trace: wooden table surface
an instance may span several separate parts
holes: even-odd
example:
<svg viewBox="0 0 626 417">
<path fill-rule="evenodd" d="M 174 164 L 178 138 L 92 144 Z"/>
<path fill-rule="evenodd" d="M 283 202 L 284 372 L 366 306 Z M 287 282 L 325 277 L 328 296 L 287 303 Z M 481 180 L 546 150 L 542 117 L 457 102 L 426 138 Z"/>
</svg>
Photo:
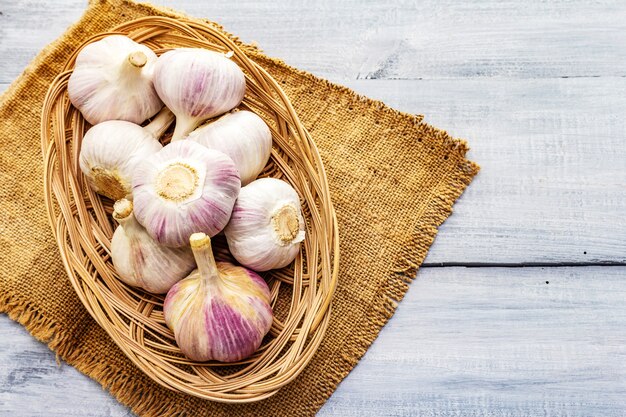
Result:
<svg viewBox="0 0 626 417">
<path fill-rule="evenodd" d="M 235 2 L 208 0 L 155 1 L 162 4 L 218 21 L 245 41 L 256 41 L 270 55 L 407 112 L 424 114 L 428 122 L 470 142 L 471 156 L 483 169 L 455 207 L 455 214 L 441 227 L 439 236 L 404 301 L 366 355 L 320 411 L 320 416 L 626 416 L 626 1 L 612 1 L 419 1 L 391 0 L 305 1 L 247 0 Z M 66 364 L 57 365 L 54 354 L 5 316 L 0 316 L 0 416 L 126 416 L 132 414 L 95 383 Z M 5 89 L 42 47 L 60 35 L 85 10 L 86 0 L 28 1 L 0 0 L 0 91 Z"/>
</svg>

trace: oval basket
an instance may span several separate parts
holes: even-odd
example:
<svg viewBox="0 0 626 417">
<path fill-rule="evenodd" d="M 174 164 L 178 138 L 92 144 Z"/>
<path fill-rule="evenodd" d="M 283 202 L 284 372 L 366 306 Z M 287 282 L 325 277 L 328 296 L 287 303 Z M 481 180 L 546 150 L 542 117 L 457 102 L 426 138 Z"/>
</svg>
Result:
<svg viewBox="0 0 626 417">
<path fill-rule="evenodd" d="M 271 396 L 297 376 L 312 358 L 320 344 L 329 322 L 332 297 L 336 286 L 339 257 L 338 229 L 322 161 L 312 139 L 299 120 L 290 102 L 277 83 L 266 71 L 254 62 L 228 37 L 217 28 L 210 25 L 183 19 L 149 17 L 133 21 L 91 38 L 69 58 L 64 70 L 53 82 L 46 97 L 42 114 L 42 146 L 44 158 L 44 186 L 48 216 L 72 285 L 86 309 L 135 365 L 157 382 L 167 388 L 210 400 L 232 403 L 257 401 Z M 159 55 L 174 47 L 194 47 L 234 53 L 233 60 L 245 71 L 247 82 L 246 95 L 241 107 L 258 113 L 269 125 L 273 136 L 271 159 L 261 176 L 280 178 L 290 183 L 299 193 L 306 222 L 306 238 L 294 263 L 289 267 L 263 274 L 270 288 L 275 317 L 271 330 L 260 348 L 250 359 L 234 364 L 190 361 L 182 355 L 163 319 L 162 306 L 163 298 L 126 285 L 117 279 L 109 254 L 110 241 L 115 225 L 111 219 L 112 201 L 97 195 L 88 187 L 78 166 L 78 158 L 82 137 L 89 126 L 69 101 L 66 90 L 77 53 L 87 44 L 114 33 L 124 34 L 154 50 Z M 217 237 L 214 243 L 217 258 L 229 259 L 225 243 Z M 167 142 L 172 134 L 168 132 L 162 142 Z"/>
</svg>

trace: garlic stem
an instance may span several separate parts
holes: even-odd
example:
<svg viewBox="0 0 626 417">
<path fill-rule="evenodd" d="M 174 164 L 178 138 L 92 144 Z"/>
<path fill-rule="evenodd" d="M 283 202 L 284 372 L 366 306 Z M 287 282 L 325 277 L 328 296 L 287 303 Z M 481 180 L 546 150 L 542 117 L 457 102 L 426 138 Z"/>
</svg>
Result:
<svg viewBox="0 0 626 417">
<path fill-rule="evenodd" d="M 144 66 L 147 62 L 147 57 L 145 53 L 141 51 L 137 51 L 130 53 L 128 56 L 128 60 L 131 65 L 137 68 L 140 68 Z"/>
<path fill-rule="evenodd" d="M 174 115 L 167 107 L 163 107 L 160 112 L 156 115 L 150 123 L 143 128 L 158 140 L 161 137 L 169 127 L 175 119 Z"/>
<path fill-rule="evenodd" d="M 114 207 L 113 218 L 121 225 L 125 232 L 128 230 L 141 227 L 135 218 L 133 214 L 133 202 L 125 198 L 123 198 L 114 202 Z"/>
<path fill-rule="evenodd" d="M 129 217 L 133 210 L 133 205 L 131 201 L 124 198 L 119 200 L 114 203 L 114 207 L 113 217 L 118 221 L 126 219 Z"/>
<path fill-rule="evenodd" d="M 180 115 L 176 117 L 176 123 L 175 128 L 172 139 L 172 142 L 177 141 L 183 139 L 189 135 L 202 121 L 195 118 L 185 117 Z"/>
<path fill-rule="evenodd" d="M 203 283 L 207 284 L 215 281 L 219 275 L 215 259 L 212 251 L 211 238 L 204 233 L 195 233 L 190 236 L 190 245 Z"/>
</svg>

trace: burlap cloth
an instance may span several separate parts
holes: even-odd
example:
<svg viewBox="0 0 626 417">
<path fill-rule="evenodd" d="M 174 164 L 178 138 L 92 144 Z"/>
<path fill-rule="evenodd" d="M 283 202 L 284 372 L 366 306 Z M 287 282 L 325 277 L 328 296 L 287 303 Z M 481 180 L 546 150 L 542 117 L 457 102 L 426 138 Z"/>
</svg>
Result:
<svg viewBox="0 0 626 417">
<path fill-rule="evenodd" d="M 69 54 L 88 37 L 126 21 L 148 15 L 177 16 L 175 11 L 118 0 L 92 2 L 83 17 L 60 38 L 44 49 L 2 96 L 0 103 L 0 208 L 3 218 L 0 228 L 0 310 L 22 324 L 38 339 L 44 342 L 64 360 L 98 382 L 137 414 L 146 416 L 289 415 L 311 415 L 316 412 L 366 351 L 403 297 L 437 232 L 437 227 L 450 215 L 453 204 L 478 171 L 478 167 L 464 158 L 467 145 L 422 122 L 420 116 L 405 114 L 264 55 L 253 46 L 244 46 L 252 58 L 268 70 L 282 85 L 303 122 L 317 143 L 326 168 L 339 223 L 341 246 L 341 266 L 330 326 L 319 351 L 304 372 L 275 396 L 262 402 L 236 406 L 213 403 L 170 391 L 159 386 L 132 365 L 106 334 L 89 316 L 73 291 L 65 272 L 44 211 L 39 125 L 42 102 L 50 82 L 57 75 Z"/>
</svg>

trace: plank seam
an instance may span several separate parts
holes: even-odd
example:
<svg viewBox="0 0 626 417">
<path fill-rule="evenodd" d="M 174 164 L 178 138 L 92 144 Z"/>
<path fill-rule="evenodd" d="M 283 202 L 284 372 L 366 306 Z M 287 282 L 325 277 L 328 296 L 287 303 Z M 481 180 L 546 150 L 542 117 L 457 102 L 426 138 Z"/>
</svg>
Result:
<svg viewBox="0 0 626 417">
<path fill-rule="evenodd" d="M 535 267 L 548 268 L 577 267 L 610 266 L 626 266 L 626 261 L 607 261 L 605 262 L 531 262 L 511 263 L 501 262 L 503 263 L 494 262 L 496 263 L 470 262 L 448 262 L 426 263 L 422 264 L 421 268 L 440 268 L 455 267 L 478 268 L 537 268 Z"/>
</svg>

